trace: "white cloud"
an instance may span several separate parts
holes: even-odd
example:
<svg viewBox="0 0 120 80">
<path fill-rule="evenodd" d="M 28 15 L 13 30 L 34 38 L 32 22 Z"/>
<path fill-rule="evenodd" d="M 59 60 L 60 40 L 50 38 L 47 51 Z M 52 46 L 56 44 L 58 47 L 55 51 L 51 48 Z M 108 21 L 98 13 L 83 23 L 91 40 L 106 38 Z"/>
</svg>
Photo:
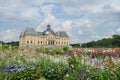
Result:
<svg viewBox="0 0 120 80">
<path fill-rule="evenodd" d="M 69 20 L 66 20 L 65 23 L 64 21 L 62 25 L 64 30 L 68 32 L 68 31 L 72 30 L 72 27 L 71 23 L 73 23 Z"/>
<path fill-rule="evenodd" d="M 19 37 L 18 36 L 19 32 L 17 30 L 13 29 L 8 29 L 4 31 L 1 31 L 0 34 L 0 38 L 1 36 L 0 40 L 3 41 L 12 41 L 17 40 L 15 39 Z"/>
<path fill-rule="evenodd" d="M 78 34 L 81 35 L 83 34 L 83 32 L 79 30 L 78 29 Z"/>
<path fill-rule="evenodd" d="M 107 38 L 112 38 L 112 34 L 113 35 L 116 33 L 112 30 L 108 30 L 110 31 L 106 32 L 104 37 Z"/>
<path fill-rule="evenodd" d="M 92 35 L 92 38 L 97 39 L 99 39 L 101 37 L 97 35 Z"/>
<path fill-rule="evenodd" d="M 118 28 L 117 30 L 117 34 L 118 32 L 120 35 L 120 28 Z"/>
<path fill-rule="evenodd" d="M 18 19 L 24 19 L 30 21 L 32 21 L 40 19 L 41 17 L 39 13 L 39 9 L 37 8 L 30 8 L 26 9 L 20 13 L 20 16 L 19 14 Z"/>
<path fill-rule="evenodd" d="M 53 30 L 57 30 L 55 29 L 59 30 L 62 28 L 60 27 L 63 22 L 61 19 L 56 19 L 56 17 L 54 15 L 50 14 L 45 14 L 44 18 L 43 19 L 39 25 L 37 26 L 37 30 L 40 31 L 42 31 L 46 28 L 47 24 L 50 24 Z"/>
<path fill-rule="evenodd" d="M 109 37 L 116 32 L 116 33 L 120 33 L 120 29 L 118 27 L 120 24 L 119 22 L 120 18 L 120 0 L 70 0 L 72 1 L 66 0 L 30 0 L 32 1 L 26 0 L 1 0 L 0 5 L 0 24 L 3 22 L 7 24 L 8 22 L 13 25 L 13 24 L 21 25 L 27 27 L 29 27 L 29 25 L 36 27 L 35 25 L 39 24 L 37 27 L 37 29 L 38 31 L 42 31 L 46 29 L 46 25 L 49 23 L 54 31 L 61 30 L 63 30 L 67 32 L 69 35 L 71 39 L 71 43 L 72 42 L 78 41 L 76 42 L 83 41 L 89 41 L 93 39 L 96 40 L 96 39 L 100 39 L 105 37 Z M 1 36 L 3 39 L 4 40 L 14 40 L 16 35 L 18 36 L 19 32 L 18 34 L 15 30 L 16 29 L 12 30 L 8 28 L 8 30 L 0 32 Z M 5 35 L 9 33 L 12 34 L 7 37 Z M 57 13 L 61 13 L 61 16 L 58 15 L 56 16 Z M 117 31 L 115 30 L 118 29 Z M 59 6 L 59 10 L 58 8 Z"/>
<path fill-rule="evenodd" d="M 49 5 L 45 5 L 41 6 L 41 9 L 43 13 L 48 14 L 52 13 L 55 7 L 55 5 L 51 4 Z"/>
</svg>

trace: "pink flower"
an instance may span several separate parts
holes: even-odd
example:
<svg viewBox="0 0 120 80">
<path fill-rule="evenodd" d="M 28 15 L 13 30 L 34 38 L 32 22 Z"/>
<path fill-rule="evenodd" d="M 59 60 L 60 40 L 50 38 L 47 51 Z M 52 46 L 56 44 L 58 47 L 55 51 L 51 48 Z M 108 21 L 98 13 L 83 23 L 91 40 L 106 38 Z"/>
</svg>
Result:
<svg viewBox="0 0 120 80">
<path fill-rule="evenodd" d="M 98 69 L 100 67 L 98 66 L 94 66 L 95 69 Z"/>
<path fill-rule="evenodd" d="M 90 70 L 87 70 L 84 72 L 89 73 L 90 73 Z"/>
</svg>

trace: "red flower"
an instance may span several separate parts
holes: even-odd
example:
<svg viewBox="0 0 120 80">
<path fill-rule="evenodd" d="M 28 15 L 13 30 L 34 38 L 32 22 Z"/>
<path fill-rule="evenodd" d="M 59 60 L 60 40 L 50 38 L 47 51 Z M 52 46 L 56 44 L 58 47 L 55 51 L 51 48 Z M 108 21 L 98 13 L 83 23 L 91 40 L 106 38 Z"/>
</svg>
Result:
<svg viewBox="0 0 120 80">
<path fill-rule="evenodd" d="M 110 75 L 113 76 L 116 74 L 112 71 L 110 71 Z"/>
</svg>

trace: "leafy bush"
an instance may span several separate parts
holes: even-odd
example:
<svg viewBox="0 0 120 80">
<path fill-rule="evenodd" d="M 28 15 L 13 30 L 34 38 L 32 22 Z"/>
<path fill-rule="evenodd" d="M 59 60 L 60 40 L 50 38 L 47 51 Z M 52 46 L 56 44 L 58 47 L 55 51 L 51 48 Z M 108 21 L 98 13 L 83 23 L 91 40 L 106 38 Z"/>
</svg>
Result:
<svg viewBox="0 0 120 80">
<path fill-rule="evenodd" d="M 42 71 L 44 77 L 48 80 L 63 80 L 64 77 L 68 71 L 68 66 L 62 63 L 55 63 L 51 61 L 48 59 L 44 60 L 40 63 L 44 63 L 45 64 L 40 64 L 40 67 Z"/>
<path fill-rule="evenodd" d="M 55 49 L 54 52 L 56 54 L 61 54 L 62 51 L 59 49 Z"/>
<path fill-rule="evenodd" d="M 69 46 L 64 46 L 63 49 L 63 51 L 67 52 L 69 48 L 67 47 Z"/>
<path fill-rule="evenodd" d="M 3 50 L 8 50 L 9 48 L 10 47 L 6 44 L 5 43 L 2 47 Z"/>
</svg>

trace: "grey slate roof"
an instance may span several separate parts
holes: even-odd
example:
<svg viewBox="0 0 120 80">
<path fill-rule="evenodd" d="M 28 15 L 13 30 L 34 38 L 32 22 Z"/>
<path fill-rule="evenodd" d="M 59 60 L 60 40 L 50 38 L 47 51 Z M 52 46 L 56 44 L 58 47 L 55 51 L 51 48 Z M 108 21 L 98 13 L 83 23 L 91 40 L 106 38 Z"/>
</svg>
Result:
<svg viewBox="0 0 120 80">
<path fill-rule="evenodd" d="M 45 31 L 41 32 L 34 31 L 36 30 L 33 28 L 27 28 L 23 31 L 21 32 L 20 37 L 27 35 L 36 36 L 44 36 L 50 34 L 54 34 L 52 35 L 63 37 L 67 37 L 68 38 L 69 37 L 66 32 L 62 31 L 57 31 L 59 32 L 53 33 L 55 32 L 51 30 L 50 25 L 47 25 L 47 29 Z"/>
<path fill-rule="evenodd" d="M 37 32 L 37 36 L 42 36 L 42 32 Z"/>
<path fill-rule="evenodd" d="M 21 32 L 20 37 L 27 35 L 32 35 L 33 36 L 37 35 L 37 33 L 34 28 L 26 28 L 25 30 Z"/>
<path fill-rule="evenodd" d="M 24 33 L 24 35 L 36 35 L 37 34 L 34 28 L 27 28 Z"/>
<path fill-rule="evenodd" d="M 60 31 L 56 32 L 56 35 L 62 37 L 67 37 L 68 38 L 69 37 L 65 31 Z"/>
</svg>

